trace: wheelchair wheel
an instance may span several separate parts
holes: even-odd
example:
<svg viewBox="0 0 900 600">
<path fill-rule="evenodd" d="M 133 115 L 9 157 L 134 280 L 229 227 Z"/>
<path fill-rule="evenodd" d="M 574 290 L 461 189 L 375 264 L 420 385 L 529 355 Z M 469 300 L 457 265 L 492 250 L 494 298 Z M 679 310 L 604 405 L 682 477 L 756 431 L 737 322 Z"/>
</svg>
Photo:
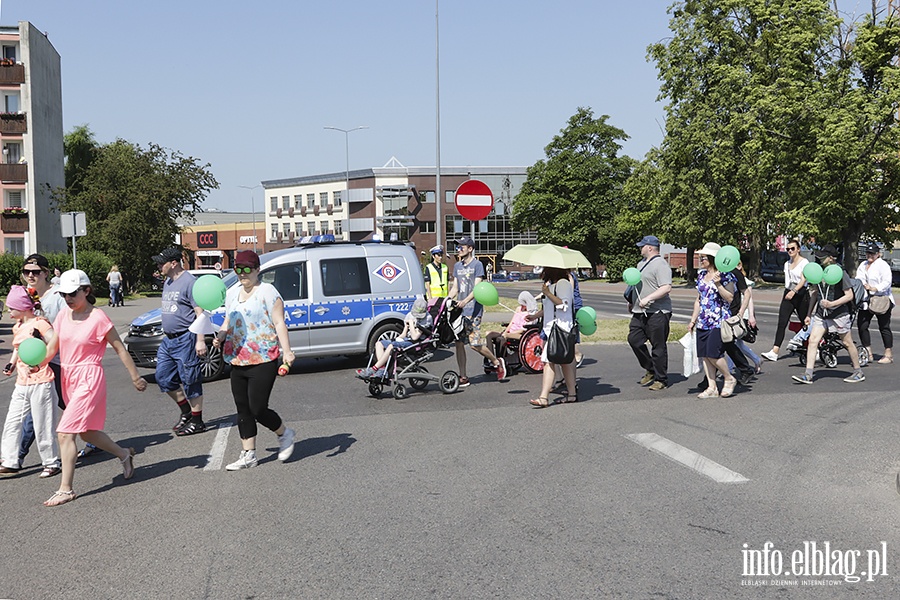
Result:
<svg viewBox="0 0 900 600">
<path fill-rule="evenodd" d="M 377 398 L 381 397 L 382 389 L 382 384 L 374 382 L 370 382 L 368 386 L 368 390 L 371 396 Z"/>
<path fill-rule="evenodd" d="M 409 379 L 409 383 L 412 388 L 418 391 L 422 391 L 428 386 L 429 380 L 425 378 L 417 378 L 413 377 Z M 429 372 L 423 367 L 417 367 L 414 372 L 418 372 L 427 374 Z"/>
<path fill-rule="evenodd" d="M 408 393 L 406 387 L 402 384 L 398 383 L 393 387 L 392 394 L 395 399 L 401 400 L 407 397 Z"/>
<path fill-rule="evenodd" d="M 867 348 L 860 345 L 858 348 L 859 365 L 862 367 L 868 365 L 871 359 Z"/>
<path fill-rule="evenodd" d="M 543 342 L 540 338 L 540 329 L 529 329 L 522 335 L 519 345 L 519 362 L 526 371 L 530 373 L 537 373 L 543 371 L 543 365 L 541 360 L 541 356 L 543 349 Z"/>
<path fill-rule="evenodd" d="M 447 394 L 456 392 L 459 388 L 459 375 L 454 371 L 446 371 L 441 377 L 439 383 L 440 390 L 444 393 Z"/>
<path fill-rule="evenodd" d="M 836 354 L 832 350 L 828 348 L 822 348 L 819 352 L 819 358 L 827 368 L 832 368 L 836 367 L 838 362 Z"/>
</svg>

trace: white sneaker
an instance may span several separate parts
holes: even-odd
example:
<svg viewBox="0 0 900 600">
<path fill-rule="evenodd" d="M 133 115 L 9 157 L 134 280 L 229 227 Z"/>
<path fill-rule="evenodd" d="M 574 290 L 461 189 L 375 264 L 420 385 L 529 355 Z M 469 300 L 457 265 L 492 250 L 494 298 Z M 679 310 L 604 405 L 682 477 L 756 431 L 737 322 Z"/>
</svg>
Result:
<svg viewBox="0 0 900 600">
<path fill-rule="evenodd" d="M 278 459 L 283 462 L 287 461 L 291 456 L 294 450 L 294 443 L 295 431 L 290 428 L 286 428 L 284 432 L 281 436 L 278 436 L 279 444 L 279 448 Z"/>
<path fill-rule="evenodd" d="M 227 471 L 233 471 L 255 467 L 258 463 L 257 457 L 254 450 L 242 450 L 237 461 L 229 464 L 225 467 Z"/>
<path fill-rule="evenodd" d="M 768 360 L 773 362 L 778 360 L 778 354 L 775 353 L 771 351 L 767 352 L 765 352 L 761 354 L 762 357 Z"/>
</svg>

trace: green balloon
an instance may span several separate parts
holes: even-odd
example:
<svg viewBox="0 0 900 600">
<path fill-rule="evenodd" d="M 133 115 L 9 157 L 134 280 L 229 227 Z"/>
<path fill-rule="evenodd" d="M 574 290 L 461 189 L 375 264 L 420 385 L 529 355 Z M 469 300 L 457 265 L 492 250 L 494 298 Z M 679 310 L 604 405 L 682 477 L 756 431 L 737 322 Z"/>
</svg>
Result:
<svg viewBox="0 0 900 600">
<path fill-rule="evenodd" d="M 493 284 L 486 281 L 482 281 L 475 286 L 474 291 L 474 297 L 476 301 L 485 306 L 493 306 L 499 304 L 499 295 L 497 290 Z"/>
<path fill-rule="evenodd" d="M 633 267 L 625 269 L 623 273 L 623 279 L 627 285 L 636 286 L 641 280 L 641 272 L 636 268 Z"/>
<path fill-rule="evenodd" d="M 38 365 L 45 359 L 47 352 L 47 347 L 44 341 L 36 338 L 28 338 L 20 343 L 18 347 L 18 355 L 20 360 L 27 365 L 32 366 Z"/>
<path fill-rule="evenodd" d="M 596 312 L 593 308 L 588 306 L 584 306 L 576 312 L 576 320 L 580 325 L 584 323 L 590 323 L 596 321 Z"/>
<path fill-rule="evenodd" d="M 597 325 L 595 321 L 587 321 L 583 322 L 579 321 L 578 324 L 579 330 L 582 335 L 590 335 L 596 332 L 597 328 Z"/>
<path fill-rule="evenodd" d="M 827 284 L 831 285 L 835 285 L 841 282 L 843 275 L 843 270 L 839 265 L 833 264 L 824 269 L 824 280 Z"/>
<path fill-rule="evenodd" d="M 721 272 L 729 272 L 735 269 L 740 261 L 740 251 L 735 247 L 730 245 L 726 245 L 719 250 L 715 257 L 715 264 L 717 269 Z"/>
<path fill-rule="evenodd" d="M 226 292 L 226 288 L 224 283 L 220 277 L 215 275 L 203 275 L 197 279 L 193 286 L 193 297 L 196 304 L 205 310 L 213 311 L 224 305 Z"/>
<path fill-rule="evenodd" d="M 821 266 L 817 263 L 810 262 L 803 268 L 803 275 L 809 283 L 815 285 L 821 282 L 824 276 L 824 272 Z"/>
</svg>

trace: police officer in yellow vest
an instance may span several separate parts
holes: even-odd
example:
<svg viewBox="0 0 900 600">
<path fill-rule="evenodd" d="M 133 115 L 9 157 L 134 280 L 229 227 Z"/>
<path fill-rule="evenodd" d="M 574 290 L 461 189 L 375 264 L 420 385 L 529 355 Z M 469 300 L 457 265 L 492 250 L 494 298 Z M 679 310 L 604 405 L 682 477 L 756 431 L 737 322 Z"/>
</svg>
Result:
<svg viewBox="0 0 900 600">
<path fill-rule="evenodd" d="M 449 288 L 448 283 L 448 266 L 443 263 L 444 251 L 443 246 L 437 245 L 432 248 L 430 252 L 433 260 L 427 264 L 424 271 L 424 278 L 426 285 L 426 292 L 429 300 L 433 298 L 444 297 L 448 295 Z"/>
</svg>

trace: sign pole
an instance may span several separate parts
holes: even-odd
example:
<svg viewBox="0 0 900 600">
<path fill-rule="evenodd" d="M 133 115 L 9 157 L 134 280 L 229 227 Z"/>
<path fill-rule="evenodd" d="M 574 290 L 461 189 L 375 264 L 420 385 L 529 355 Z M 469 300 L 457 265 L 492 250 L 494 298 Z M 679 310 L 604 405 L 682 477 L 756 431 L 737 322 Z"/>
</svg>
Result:
<svg viewBox="0 0 900 600">
<path fill-rule="evenodd" d="M 72 232 L 73 232 L 71 240 L 72 240 L 73 256 L 73 268 L 77 270 L 77 262 L 76 239 L 77 239 L 75 234 L 76 230 L 76 212 L 72 212 L 68 214 L 72 216 Z"/>
</svg>

